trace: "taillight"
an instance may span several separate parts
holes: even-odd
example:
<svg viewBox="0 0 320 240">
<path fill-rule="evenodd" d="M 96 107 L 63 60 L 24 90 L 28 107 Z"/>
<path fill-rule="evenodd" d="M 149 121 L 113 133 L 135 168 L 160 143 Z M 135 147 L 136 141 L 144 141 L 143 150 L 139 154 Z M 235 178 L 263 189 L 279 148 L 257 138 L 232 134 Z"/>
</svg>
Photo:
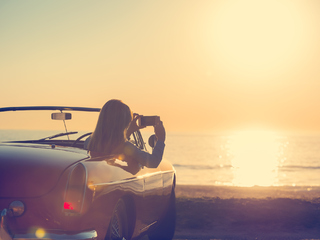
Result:
<svg viewBox="0 0 320 240">
<path fill-rule="evenodd" d="M 86 188 L 86 184 L 87 178 L 86 169 L 83 164 L 79 163 L 74 168 L 71 172 L 69 176 L 67 184 L 66 189 L 63 206 L 63 212 L 64 210 L 66 216 L 70 216 L 79 215 L 82 211 L 83 207 Z"/>
<path fill-rule="evenodd" d="M 64 209 L 67 210 L 73 210 L 74 209 L 72 203 L 68 202 L 64 202 Z"/>
</svg>

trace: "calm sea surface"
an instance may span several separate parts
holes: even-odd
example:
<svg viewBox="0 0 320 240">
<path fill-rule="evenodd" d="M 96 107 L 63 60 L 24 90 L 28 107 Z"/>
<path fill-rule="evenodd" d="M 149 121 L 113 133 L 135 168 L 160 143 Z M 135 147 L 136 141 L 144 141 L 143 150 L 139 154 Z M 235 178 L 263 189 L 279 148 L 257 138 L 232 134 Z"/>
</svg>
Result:
<svg viewBox="0 0 320 240">
<path fill-rule="evenodd" d="M 278 136 L 274 134 L 264 133 L 240 133 L 232 135 L 168 135 L 166 143 L 165 157 L 172 162 L 177 172 L 178 183 L 184 184 L 219 185 L 242 186 L 320 186 L 320 136 Z"/>
<path fill-rule="evenodd" d="M 177 184 L 183 184 L 217 185 L 238 186 L 251 186 L 255 185 L 264 186 L 320 186 L 320 136 L 285 136 L 268 133 L 258 132 L 244 132 L 240 133 L 227 135 L 221 135 L 167 134 L 165 153 L 165 158 L 169 160 L 174 166 L 177 172 Z M 57 133 L 53 131 L 41 131 L 35 132 L 25 131 L 21 133 L 11 130 L 0 130 L 0 140 L 9 140 L 13 138 L 26 139 L 37 139 Z M 148 134 L 144 134 L 146 142 Z"/>
</svg>

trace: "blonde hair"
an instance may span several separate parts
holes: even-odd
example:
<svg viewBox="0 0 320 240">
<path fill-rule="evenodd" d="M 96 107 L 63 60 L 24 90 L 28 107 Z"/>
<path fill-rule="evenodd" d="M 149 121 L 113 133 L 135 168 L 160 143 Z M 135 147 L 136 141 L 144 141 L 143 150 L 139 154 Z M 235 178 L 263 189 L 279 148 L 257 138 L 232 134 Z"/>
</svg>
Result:
<svg viewBox="0 0 320 240">
<path fill-rule="evenodd" d="M 88 147 L 89 151 L 104 152 L 102 153 L 110 154 L 119 146 L 126 141 L 126 131 L 128 126 L 132 119 L 132 113 L 129 107 L 121 101 L 113 99 L 105 103 L 100 112 L 99 116 L 95 130 L 92 135 Z"/>
</svg>

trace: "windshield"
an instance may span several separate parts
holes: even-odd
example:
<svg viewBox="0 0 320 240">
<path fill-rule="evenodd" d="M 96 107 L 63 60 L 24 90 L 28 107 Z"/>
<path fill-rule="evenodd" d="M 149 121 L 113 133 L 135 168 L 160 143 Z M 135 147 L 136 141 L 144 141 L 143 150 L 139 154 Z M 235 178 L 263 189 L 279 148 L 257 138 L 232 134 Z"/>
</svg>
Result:
<svg viewBox="0 0 320 240">
<path fill-rule="evenodd" d="M 83 107 L 80 111 L 74 111 L 69 108 L 66 110 L 55 110 L 49 110 L 46 108 L 64 108 L 66 107 L 21 107 L 14 111 L 6 111 L 6 108 L 0 108 L 0 142 L 6 142 L 46 144 L 50 144 L 83 148 L 87 146 L 84 142 L 95 129 L 99 114 L 100 109 L 96 108 L 91 108 L 84 111 Z M 139 130 L 132 135 L 131 141 L 139 148 L 146 150 L 145 143 Z"/>
<path fill-rule="evenodd" d="M 44 110 L 38 111 L 33 110 L 29 111 L 16 111 L 0 112 L 0 141 L 9 141 L 32 140 L 40 139 L 66 132 L 79 132 L 76 134 L 66 135 L 58 137 L 58 139 L 73 140 L 77 139 L 81 135 L 88 132 L 93 132 L 98 118 L 99 112 L 66 111 L 62 112 L 71 113 L 72 117 L 70 120 L 55 120 L 51 119 L 52 113 L 60 113 L 60 110 Z"/>
</svg>

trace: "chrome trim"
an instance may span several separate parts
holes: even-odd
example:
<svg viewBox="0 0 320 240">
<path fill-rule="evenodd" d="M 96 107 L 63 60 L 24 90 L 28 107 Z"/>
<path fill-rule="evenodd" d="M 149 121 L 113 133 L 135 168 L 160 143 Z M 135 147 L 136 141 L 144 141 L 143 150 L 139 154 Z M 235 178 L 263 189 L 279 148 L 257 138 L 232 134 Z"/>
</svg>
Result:
<svg viewBox="0 0 320 240">
<path fill-rule="evenodd" d="M 141 229 L 140 228 L 140 232 L 144 232 L 145 231 L 158 222 L 156 221 L 152 223 Z"/>
<path fill-rule="evenodd" d="M 83 192 L 83 196 L 82 203 L 81 207 L 80 212 L 81 213 L 83 209 L 85 198 L 87 185 L 88 177 L 88 172 L 86 167 L 81 161 L 80 164 L 84 167 L 85 173 L 85 183 L 83 187 L 84 187 Z"/>
<path fill-rule="evenodd" d="M 58 106 L 23 106 L 21 107 L 6 107 L 0 108 L 0 112 L 11 111 L 18 111 L 43 110 L 57 110 L 64 111 L 62 110 L 73 111 L 81 111 L 96 112 L 100 112 L 100 108 L 79 107 Z"/>
<path fill-rule="evenodd" d="M 170 170 L 162 171 L 162 173 L 170 173 L 173 172 L 173 173 L 177 172 L 173 169 L 174 170 Z"/>
<path fill-rule="evenodd" d="M 97 233 L 95 230 L 91 230 L 72 234 L 73 233 L 60 232 L 54 233 L 54 231 L 53 230 L 49 231 L 44 230 L 45 234 L 43 235 L 45 236 L 40 239 L 50 240 L 48 239 L 56 240 L 54 239 L 63 240 L 96 240 L 97 238 Z M 39 240 L 39 237 L 36 236 L 36 233 L 18 234 L 14 234 L 13 237 L 9 234 L 9 230 L 6 223 L 7 213 L 7 209 L 3 209 L 1 213 L 0 232 L 0 240 Z"/>
<path fill-rule="evenodd" d="M 150 173 L 140 176 L 135 177 L 133 178 L 121 180 L 106 183 L 102 183 L 90 184 L 87 186 L 90 188 L 98 186 L 105 186 L 119 184 L 131 182 L 136 181 L 145 177 L 149 177 L 155 175 L 166 173 L 175 173 L 175 171 L 173 170 L 166 170 L 168 171 L 158 172 Z"/>
<path fill-rule="evenodd" d="M 86 167 L 81 161 L 80 163 L 76 164 L 70 172 L 68 176 L 68 180 L 66 186 L 64 196 L 64 201 L 66 200 L 67 192 L 70 179 L 70 177 L 73 171 L 76 167 L 79 164 L 81 164 L 83 167 L 85 171 L 85 183 L 83 187 L 83 196 L 80 210 L 80 214 L 82 212 L 85 198 L 87 184 L 88 176 L 88 172 Z"/>
<path fill-rule="evenodd" d="M 139 179 L 143 179 L 141 178 L 143 177 L 139 176 L 137 177 L 136 177 L 128 179 L 115 181 L 111 182 L 103 183 L 89 184 L 88 186 L 89 188 L 93 188 L 99 186 L 109 186 L 118 184 L 127 183 L 139 180 Z"/>
<path fill-rule="evenodd" d="M 40 239 L 48 239 L 71 240 L 96 240 L 97 238 L 97 232 L 94 230 L 90 230 L 92 231 L 88 231 L 79 233 L 72 234 L 62 233 L 46 233 L 44 237 Z M 34 233 L 30 233 L 28 234 L 18 234 L 14 235 L 13 240 L 25 240 L 23 239 L 32 240 L 39 240 Z"/>
</svg>

